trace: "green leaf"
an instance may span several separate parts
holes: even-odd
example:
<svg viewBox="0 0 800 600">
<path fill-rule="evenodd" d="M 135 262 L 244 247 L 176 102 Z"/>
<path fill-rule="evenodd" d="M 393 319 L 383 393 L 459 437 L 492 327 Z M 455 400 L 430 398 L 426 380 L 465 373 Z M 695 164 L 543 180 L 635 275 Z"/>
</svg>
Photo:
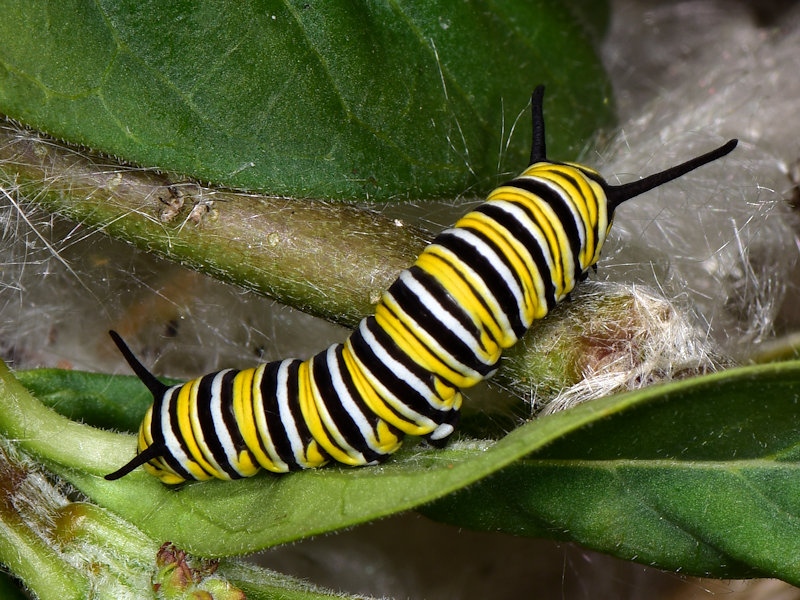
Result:
<svg viewBox="0 0 800 600">
<path fill-rule="evenodd" d="M 134 437 L 102 431 L 70 421 L 37 402 L 0 362 L 0 399 L 5 407 L 0 413 L 0 432 L 37 457 L 100 505 L 108 508 L 158 541 L 167 539 L 200 556 L 217 556 L 252 552 L 269 546 L 360 523 L 418 506 L 470 484 L 502 468 L 561 435 L 625 406 L 625 402 L 602 401 L 531 423 L 516 430 L 495 444 L 487 442 L 462 442 L 441 450 L 408 448 L 384 465 L 360 469 L 332 467 L 282 476 L 263 475 L 236 482 L 214 481 L 188 484 L 178 488 L 168 488 L 141 470 L 113 483 L 101 478 L 134 456 Z"/>
<path fill-rule="evenodd" d="M 684 572 L 722 577 L 773 576 L 800 583 L 800 551 L 800 470 L 797 461 L 800 450 L 800 362 L 743 368 L 598 400 L 524 425 L 496 443 L 463 440 L 443 450 L 409 447 L 383 466 L 360 469 L 332 467 L 285 476 L 264 475 L 237 482 L 214 481 L 168 488 L 140 470 L 115 483 L 99 478 L 133 454 L 132 438 L 100 432 L 59 418 L 34 400 L 7 373 L 0 378 L 6 407 L 0 418 L 3 433 L 40 457 L 90 497 L 141 528 L 154 539 L 170 539 L 200 555 L 233 555 L 363 522 L 433 501 L 425 510 L 430 516 L 462 526 L 571 540 L 622 557 Z M 63 448 L 62 439 L 75 439 L 75 448 Z"/>
<path fill-rule="evenodd" d="M 499 171 L 520 169 L 530 149 L 525 107 L 532 88 L 540 82 L 549 85 L 546 107 L 553 157 L 574 158 L 588 137 L 610 120 L 609 86 L 587 29 L 557 0 L 472 2 L 431 1 L 357 4 L 341 1 L 323 3 L 262 1 L 195 4 L 187 1 L 71 0 L 56 5 L 45 1 L 6 0 L 0 24 L 0 111 L 54 136 L 141 164 L 159 167 L 225 185 L 296 197 L 379 198 L 453 196 L 477 185 L 477 192 L 491 188 Z"/>
<path fill-rule="evenodd" d="M 630 402 L 629 408 L 567 435 L 479 484 L 427 506 L 424 512 L 433 518 L 471 528 L 571 540 L 620 557 L 688 573 L 726 577 L 775 576 L 797 585 L 800 581 L 800 467 L 800 361 L 738 369 L 627 394 L 616 399 Z"/>
<path fill-rule="evenodd" d="M 18 585 L 10 575 L 6 573 L 0 573 L 0 598 L 7 600 L 28 600 L 28 596 L 20 589 Z"/>
<path fill-rule="evenodd" d="M 41 402 L 67 418 L 97 427 L 130 432 L 137 431 L 145 412 L 153 400 L 149 392 L 135 376 L 124 376 L 55 369 L 34 369 L 15 372 L 15 377 Z M 164 380 L 168 385 L 176 382 Z"/>
</svg>

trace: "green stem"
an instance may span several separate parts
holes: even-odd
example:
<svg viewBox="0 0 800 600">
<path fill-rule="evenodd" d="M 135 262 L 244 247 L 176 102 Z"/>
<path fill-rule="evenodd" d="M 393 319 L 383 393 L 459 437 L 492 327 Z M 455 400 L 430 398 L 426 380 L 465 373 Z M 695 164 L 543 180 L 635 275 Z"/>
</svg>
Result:
<svg viewBox="0 0 800 600">
<path fill-rule="evenodd" d="M 84 600 L 87 596 L 88 583 L 85 577 L 69 565 L 40 538 L 30 528 L 10 507 L 4 505 L 0 512 L 0 563 L 24 582 L 27 587 L 34 592 L 39 600 Z"/>
<path fill-rule="evenodd" d="M 89 427 L 67 419 L 37 401 L 11 374 L 4 362 L 0 361 L 0 397 L 4 406 L 0 413 L 0 432 L 8 439 L 17 441 L 28 451 L 51 465 L 57 465 L 61 468 L 75 468 L 94 473 L 101 474 L 110 472 L 118 465 L 127 461 L 133 451 L 132 437 Z M 74 443 L 65 443 L 65 440 L 74 440 Z"/>
<path fill-rule="evenodd" d="M 98 229 L 115 238 L 223 280 L 257 292 L 320 317 L 349 326 L 355 325 L 364 315 L 370 313 L 380 294 L 423 247 L 429 235 L 419 229 L 355 206 L 304 199 L 280 198 L 217 190 L 182 182 L 151 170 L 128 168 L 80 153 L 7 123 L 0 125 L 0 184 L 53 212 Z M 178 204 L 184 205 L 168 222 L 162 222 L 168 203 Z M 194 208 L 199 221 L 191 220 Z"/>
</svg>

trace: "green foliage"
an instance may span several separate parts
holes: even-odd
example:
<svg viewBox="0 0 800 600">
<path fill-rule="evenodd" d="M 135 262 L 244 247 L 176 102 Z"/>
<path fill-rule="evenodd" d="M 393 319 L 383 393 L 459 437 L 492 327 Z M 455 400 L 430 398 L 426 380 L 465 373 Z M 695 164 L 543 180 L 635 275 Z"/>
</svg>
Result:
<svg viewBox="0 0 800 600">
<path fill-rule="evenodd" d="M 0 573 L 0 598 L 7 600 L 26 600 L 27 596 L 20 590 L 18 585 L 11 576 L 5 573 Z"/>
<path fill-rule="evenodd" d="M 218 184 L 296 197 L 357 198 L 410 198 L 451 197 L 473 187 L 479 193 L 491 188 L 499 172 L 525 164 L 529 143 L 525 107 L 532 88 L 539 83 L 549 84 L 547 109 L 554 156 L 573 158 L 593 132 L 610 118 L 609 86 L 585 28 L 556 0 L 481 2 L 317 3 L 268 1 L 220 4 L 174 1 L 26 2 L 5 1 L 0 28 L 0 111 L 54 136 L 141 164 L 182 173 Z"/>
<path fill-rule="evenodd" d="M 800 551 L 800 521 L 798 449 L 800 445 L 800 411 L 798 407 L 800 363 L 795 362 L 729 371 L 648 389 L 628 396 L 637 400 L 630 407 L 568 434 L 477 485 L 432 504 L 424 511 L 434 518 L 472 528 L 572 540 L 618 556 L 689 573 L 722 577 L 776 576 L 796 584 L 800 578 L 796 557 Z"/>
<path fill-rule="evenodd" d="M 608 85 L 592 46 L 603 27 L 606 6 L 574 0 L 569 11 L 553 0 L 450 3 L 442 2 L 349 5 L 345 3 L 232 3 L 222 11 L 185 2 L 9 2 L 0 21 L 0 110 L 46 132 L 141 165 L 151 165 L 222 184 L 296 197 L 413 199 L 489 189 L 501 171 L 524 164 L 528 150 L 527 96 L 537 82 L 549 85 L 546 108 L 552 155 L 569 159 L 609 116 Z M 133 378 L 45 370 L 18 374 L 25 386 L 64 417 L 41 405 L 4 368 L 0 369 L 0 434 L 87 495 L 95 505 L 71 505 L 70 535 L 137 553 L 167 539 L 200 555 L 228 557 L 352 525 L 414 507 L 459 526 L 573 540 L 615 555 L 686 572 L 731 577 L 769 574 L 799 584 L 800 524 L 797 463 L 799 363 L 737 370 L 605 399 L 523 425 L 498 442 L 463 438 L 442 451 L 412 441 L 386 465 L 365 469 L 329 468 L 281 477 L 264 474 L 244 481 L 196 483 L 169 489 L 140 470 L 115 483 L 101 478 L 133 456 L 135 439 L 88 426 L 133 431 L 151 398 Z M 8 501 L 1 508 L 0 559 L 34 588 L 84 590 L 86 573 L 63 569 L 64 559 L 21 519 Z M 229 562 L 220 570 L 254 597 L 324 598 L 330 595 Z M 144 532 L 145 544 L 124 532 L 135 527 Z"/>
<path fill-rule="evenodd" d="M 169 539 L 202 555 L 233 555 L 336 529 L 429 503 L 422 511 L 436 519 L 466 527 L 571 540 L 622 557 L 681 571 L 723 577 L 776 576 L 797 584 L 800 578 L 795 558 L 800 551 L 797 450 L 800 445 L 800 413 L 797 409 L 797 392 L 800 387 L 800 361 L 733 370 L 606 398 L 528 423 L 497 442 L 462 440 L 441 451 L 412 446 L 381 467 L 358 469 L 333 467 L 286 476 L 261 475 L 244 481 L 196 483 L 170 490 L 140 470 L 117 482 L 104 482 L 98 474 L 117 466 L 111 458 L 102 466 L 81 460 L 92 452 L 92 429 L 79 425 L 80 448 L 63 449 L 35 439 L 20 442 L 95 501 L 143 529 L 152 539 Z M 66 421 L 48 412 L 6 376 L 6 390 L 15 398 L 12 413 L 68 425 Z M 110 402 L 125 402 L 115 394 L 127 385 L 126 378 L 114 378 L 106 388 Z M 134 443 L 117 434 L 112 445 L 132 449 Z M 3 424 L 5 435 L 14 435 L 14 425 L 7 420 Z M 263 506 L 270 506 L 270 519 L 263 519 Z"/>
<path fill-rule="evenodd" d="M 15 377 L 45 405 L 52 408 L 65 417 L 97 427 L 132 432 L 137 431 L 146 410 L 152 402 L 152 396 L 135 376 L 121 376 L 56 369 L 36 369 L 16 372 Z M 164 380 L 168 384 L 175 383 Z"/>
</svg>

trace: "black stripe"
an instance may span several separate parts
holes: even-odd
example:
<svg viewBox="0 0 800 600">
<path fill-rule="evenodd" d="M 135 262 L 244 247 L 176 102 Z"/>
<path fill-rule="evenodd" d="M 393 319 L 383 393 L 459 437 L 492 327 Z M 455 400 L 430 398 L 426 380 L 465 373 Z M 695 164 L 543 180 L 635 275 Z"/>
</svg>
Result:
<svg viewBox="0 0 800 600">
<path fill-rule="evenodd" d="M 155 398 L 152 413 L 151 430 L 150 432 L 155 444 L 160 444 L 166 449 L 166 445 L 163 427 L 169 425 L 162 422 L 161 416 L 162 404 L 167 401 L 170 410 L 168 411 L 172 414 L 177 394 L 183 386 L 179 386 L 167 390 L 163 396 Z M 177 474 L 184 479 L 189 480 L 197 479 L 183 467 L 181 463 L 175 456 L 167 451 L 161 458 L 164 463 Z M 183 441 L 182 436 L 177 436 L 183 448 Z"/>
<path fill-rule="evenodd" d="M 521 298 L 519 302 L 515 301 L 518 311 L 524 310 L 524 305 L 525 287 L 521 276 L 503 249 L 498 246 L 491 238 L 480 229 L 469 225 L 458 228 L 462 230 L 468 231 L 487 245 L 500 262 L 504 265 L 511 274 L 517 285 Z"/>
<path fill-rule="evenodd" d="M 287 463 L 291 466 L 294 460 L 285 437 L 281 435 L 277 440 L 273 433 L 274 423 L 279 422 L 279 412 L 276 389 L 276 373 L 282 361 L 274 361 L 265 365 L 259 388 L 253 392 L 260 395 L 265 421 L 276 452 L 281 459 L 287 462 L 285 456 L 288 452 L 290 459 Z M 271 453 L 267 451 L 264 439 L 258 431 L 258 427 L 256 423 L 255 424 L 260 452 L 271 458 Z M 255 394 L 252 399 L 253 404 L 251 409 L 255 420 L 256 414 Z"/>
<path fill-rule="evenodd" d="M 462 283 L 468 287 L 471 293 L 477 300 L 485 310 L 488 313 L 494 318 L 493 312 L 483 296 L 481 294 L 469 280 L 464 275 L 461 269 L 445 255 L 435 254 L 436 259 L 440 260 L 450 266 L 453 272 L 459 279 Z M 489 329 L 484 328 L 485 333 L 496 343 L 500 343 Z M 429 273 L 425 272 L 431 277 L 435 279 L 435 277 Z M 410 268 L 417 268 L 416 265 Z"/>
<path fill-rule="evenodd" d="M 281 416 L 277 398 L 278 372 L 283 362 L 289 362 L 288 369 L 288 408 L 295 422 L 305 450 L 313 439 L 303 419 L 298 396 L 298 367 L 301 362 L 297 359 L 287 359 L 283 361 L 275 361 L 268 363 L 265 367 L 260 388 L 265 415 L 265 420 L 268 431 L 278 457 L 285 462 L 291 471 L 299 470 L 303 468 L 297 461 L 292 450 L 291 443 L 281 421 Z M 269 456 L 261 440 L 262 450 Z"/>
<path fill-rule="evenodd" d="M 579 183 L 577 178 L 582 172 L 570 165 L 562 165 L 566 168 L 576 173 L 576 176 L 575 176 L 560 172 L 555 174 L 567 180 L 575 188 L 579 201 L 586 198 L 580 191 Z M 570 205 L 574 215 L 580 222 L 584 235 L 584 239 L 588 241 L 588 231 L 589 225 L 583 217 L 577 207 L 573 206 L 578 202 L 572 201 L 573 197 L 571 194 L 568 194 L 566 188 L 563 193 L 571 199 Z M 597 202 L 597 198 L 592 191 L 592 198 Z M 580 265 L 580 260 L 576 262 Z M 591 193 L 591 186 L 589 190 Z"/>
<path fill-rule="evenodd" d="M 330 372 L 327 362 L 327 349 L 312 357 L 310 367 L 311 375 L 318 390 L 322 401 L 325 405 L 336 427 L 348 443 L 356 447 L 365 445 L 365 441 L 353 420 L 343 406 L 340 399 L 333 386 Z M 338 445 L 328 429 L 329 439 L 342 451 L 349 455 L 346 449 Z"/>
<path fill-rule="evenodd" d="M 597 174 L 589 172 L 579 167 L 578 169 L 586 179 L 591 180 L 599 184 L 603 192 L 602 198 L 593 192 L 597 208 L 597 217 L 593 226 L 593 228 L 595 235 L 595 253 L 600 242 L 601 236 L 605 236 L 607 232 L 599 230 L 600 216 L 601 210 L 607 210 L 607 199 L 605 192 L 607 185 L 605 181 Z"/>
<path fill-rule="evenodd" d="M 544 295 L 549 312 L 556 305 L 555 288 L 552 279 L 552 269 L 539 242 L 533 234 L 531 230 L 518 220 L 514 215 L 509 213 L 498 205 L 489 202 L 477 207 L 474 211 L 484 214 L 492 219 L 504 228 L 528 250 L 538 270 L 538 274 L 544 285 Z M 511 204 L 524 210 L 521 206 L 515 203 Z M 533 216 L 527 210 L 525 215 Z"/>
<path fill-rule="evenodd" d="M 220 439 L 220 433 L 215 429 L 211 407 L 212 392 L 214 380 L 218 374 L 205 376 L 201 378 L 198 388 L 197 398 L 198 414 L 203 440 L 210 451 L 214 460 L 219 466 L 222 471 L 232 478 L 238 478 L 242 477 L 229 462 Z M 221 390 L 222 404 L 232 404 L 233 380 L 239 371 L 229 371 L 223 375 L 221 383 Z"/>
<path fill-rule="evenodd" d="M 403 364 L 413 363 L 423 369 L 429 377 L 437 377 L 444 381 L 449 385 L 453 387 L 458 387 L 456 383 L 443 372 L 439 372 L 435 370 L 427 371 L 427 368 L 416 362 L 413 355 L 402 354 L 402 360 Z M 409 335 L 413 337 L 415 341 L 431 354 L 436 360 L 444 365 L 444 369 L 452 371 L 461 375 L 458 369 L 449 365 L 430 349 L 420 337 L 413 327 L 405 328 Z M 383 306 L 397 321 L 404 322 L 403 317 L 390 307 L 385 305 Z"/>
<path fill-rule="evenodd" d="M 298 470 L 302 468 L 297 462 L 292 451 L 291 445 L 280 419 L 280 410 L 277 399 L 277 388 L 278 384 L 277 373 L 283 361 L 273 361 L 266 365 L 263 373 L 260 390 L 267 429 L 276 453 L 280 459 L 288 465 L 289 470 Z M 258 436 L 262 451 L 269 456 L 262 438 Z M 292 378 L 290 373 L 289 381 L 291 386 Z M 293 377 L 296 381 L 296 369 Z"/>
<path fill-rule="evenodd" d="M 392 434 L 398 437 L 402 437 L 402 432 L 392 425 L 384 421 L 374 413 L 370 409 L 360 394 L 354 381 L 353 376 L 343 357 L 343 345 L 339 344 L 336 348 L 336 359 L 343 382 L 359 411 L 363 414 L 377 436 L 377 430 L 379 425 L 383 422 Z M 368 447 L 358 448 L 370 461 L 374 460 L 381 461 L 385 460 L 391 454 L 385 454 L 379 453 Z M 354 368 L 358 369 L 357 363 Z"/>
<path fill-rule="evenodd" d="M 179 441 L 182 449 L 189 458 L 189 460 L 197 464 L 199 469 L 210 476 L 214 476 L 214 473 L 206 469 L 192 454 L 189 449 L 187 442 L 187 438 L 181 435 L 178 418 L 177 400 L 179 395 L 176 391 L 170 404 L 169 412 L 172 430 Z M 188 418 L 191 434 L 194 442 L 198 443 L 190 420 Z M 205 379 L 214 377 L 217 373 L 211 373 L 200 378 L 201 382 Z M 181 389 L 186 388 L 192 384 L 192 380 L 183 385 Z M 192 394 L 188 393 L 189 399 Z M 202 451 L 199 452 L 202 456 Z"/>
<path fill-rule="evenodd" d="M 436 316 L 429 308 L 407 285 L 402 279 L 398 279 L 390 287 L 388 292 L 395 300 L 401 309 L 409 315 L 412 319 L 441 345 L 445 352 L 467 367 L 483 375 L 493 369 L 494 365 L 487 365 L 480 360 L 470 345 L 465 343 L 443 323 Z M 443 308 L 461 323 L 478 343 L 480 334 L 472 322 L 454 302 L 444 302 Z M 417 268 L 411 272 L 412 276 L 422 272 L 422 276 L 417 278 L 418 283 L 431 292 L 439 291 L 439 295 L 446 294 L 435 280 Z M 432 354 L 437 355 L 430 347 L 428 349 Z M 419 341 L 424 344 L 423 339 Z"/>
<path fill-rule="evenodd" d="M 374 376 L 400 400 L 412 410 L 438 423 L 443 417 L 444 412 L 438 410 L 429 404 L 427 400 L 384 364 L 366 341 L 358 328 L 353 333 L 349 339 L 355 355 Z M 375 337 L 379 345 L 391 356 L 403 364 L 429 388 L 434 396 L 434 374 L 421 367 L 401 351 L 390 337 L 377 323 L 372 315 L 361 322 Z M 398 418 L 408 421 L 408 418 L 398 414 Z"/>
<path fill-rule="evenodd" d="M 231 437 L 234 448 L 239 455 L 244 450 L 250 455 L 251 459 L 255 460 L 244 439 L 235 414 L 232 389 L 230 394 L 231 395 L 223 396 L 221 411 L 224 424 Z M 247 391 L 250 395 L 249 401 L 252 403 L 254 399 L 253 394 L 258 393 L 251 385 L 251 389 Z M 226 382 L 223 380 L 223 392 L 226 388 Z M 231 378 L 230 386 L 232 388 L 233 382 Z M 260 441 L 260 436 L 256 436 Z"/>
<path fill-rule="evenodd" d="M 487 352 L 487 349 L 481 338 L 481 330 L 475 322 L 476 316 L 474 320 L 468 315 L 467 310 L 456 301 L 437 278 L 421 268 L 415 265 L 408 269 L 415 279 L 422 284 L 425 288 L 439 303 L 452 316 L 469 332 L 483 352 Z"/>
<path fill-rule="evenodd" d="M 375 452 L 358 427 L 353 417 L 345 408 L 342 403 L 341 398 L 334 389 L 326 350 L 314 357 L 312 365 L 312 373 L 325 405 L 332 417 L 337 428 L 351 447 L 362 454 L 367 463 L 380 459 L 385 456 Z M 344 383 L 359 411 L 374 431 L 379 421 L 378 417 L 369 409 L 360 397 L 351 379 L 349 386 L 346 381 L 349 377 L 342 355 L 343 344 L 338 344 L 334 350 L 334 357 L 342 376 Z"/>
<path fill-rule="evenodd" d="M 536 180 L 519 178 L 513 180 L 506 185 L 527 191 L 535 195 L 550 206 L 556 214 L 566 233 L 571 251 L 573 264 L 568 266 L 564 255 L 562 263 L 565 276 L 569 266 L 574 277 L 579 266 L 580 240 L 578 228 L 576 224 L 576 216 L 570 203 L 564 199 L 560 193 L 548 185 Z"/>
<path fill-rule="evenodd" d="M 506 316 L 516 337 L 520 338 L 528 328 L 521 321 L 519 306 L 514 295 L 503 278 L 495 269 L 490 258 L 483 255 L 470 244 L 457 236 L 452 229 L 440 233 L 433 242 L 452 251 L 458 259 L 470 267 L 484 282 L 486 286 L 495 297 L 501 309 Z"/>
</svg>

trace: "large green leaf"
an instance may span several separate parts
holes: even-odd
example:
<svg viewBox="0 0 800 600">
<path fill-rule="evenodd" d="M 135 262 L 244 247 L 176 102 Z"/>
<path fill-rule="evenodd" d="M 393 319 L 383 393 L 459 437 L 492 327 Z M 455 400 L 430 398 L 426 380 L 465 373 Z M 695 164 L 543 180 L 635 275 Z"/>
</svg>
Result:
<svg viewBox="0 0 800 600">
<path fill-rule="evenodd" d="M 440 520 L 473 528 L 571 540 L 625 558 L 690 573 L 723 577 L 776 576 L 798 585 L 800 581 L 800 419 L 800 361 L 730 371 L 637 392 L 629 408 L 559 438 L 556 442 L 476 485 L 426 507 L 427 514 Z"/>
<path fill-rule="evenodd" d="M 242 553 L 369 520 L 432 501 L 424 510 L 435 518 L 463 526 L 572 540 L 619 556 L 685 572 L 729 577 L 772 576 L 800 583 L 800 569 L 795 558 L 800 554 L 800 449 L 800 362 L 737 369 L 600 400 L 525 424 L 498 442 L 461 441 L 441 451 L 410 446 L 384 466 L 360 469 L 328 468 L 286 476 L 260 476 L 238 482 L 207 482 L 170 489 L 140 471 L 114 483 L 99 478 L 132 455 L 133 440 L 72 423 L 40 406 L 8 373 L 3 378 L 7 409 L 0 417 L 4 433 L 41 458 L 90 497 L 145 530 L 153 539 L 170 539 L 203 555 Z M 59 442 L 75 439 L 75 447 Z"/>
<path fill-rule="evenodd" d="M 383 466 L 359 469 L 332 467 L 284 476 L 263 475 L 236 482 L 211 481 L 169 488 L 140 469 L 120 480 L 111 482 L 103 480 L 102 475 L 116 469 L 134 455 L 134 437 L 102 431 L 66 419 L 36 401 L 0 362 L 0 397 L 5 407 L 0 413 L 0 434 L 18 441 L 19 446 L 39 458 L 100 505 L 110 509 L 158 541 L 167 539 L 200 555 L 211 556 L 250 552 L 280 543 L 352 525 L 418 506 L 473 483 L 498 470 L 565 433 L 625 407 L 628 400 L 611 398 L 527 424 L 495 443 L 473 441 L 454 444 L 444 450 L 408 448 Z"/>
<path fill-rule="evenodd" d="M 571 158 L 610 114 L 608 84 L 585 27 L 557 0 L 471 2 L 279 2 L 275 0 L 219 3 L 149 0 L 69 0 L 62 2 L 3 0 L 0 4 L 0 111 L 54 136 L 139 163 L 176 171 L 220 184 L 297 197 L 366 198 L 453 196 L 477 184 L 479 192 L 490 187 L 498 172 L 525 164 L 529 133 L 525 117 L 514 127 L 534 85 L 549 84 L 546 107 L 554 157 Z"/>
</svg>

